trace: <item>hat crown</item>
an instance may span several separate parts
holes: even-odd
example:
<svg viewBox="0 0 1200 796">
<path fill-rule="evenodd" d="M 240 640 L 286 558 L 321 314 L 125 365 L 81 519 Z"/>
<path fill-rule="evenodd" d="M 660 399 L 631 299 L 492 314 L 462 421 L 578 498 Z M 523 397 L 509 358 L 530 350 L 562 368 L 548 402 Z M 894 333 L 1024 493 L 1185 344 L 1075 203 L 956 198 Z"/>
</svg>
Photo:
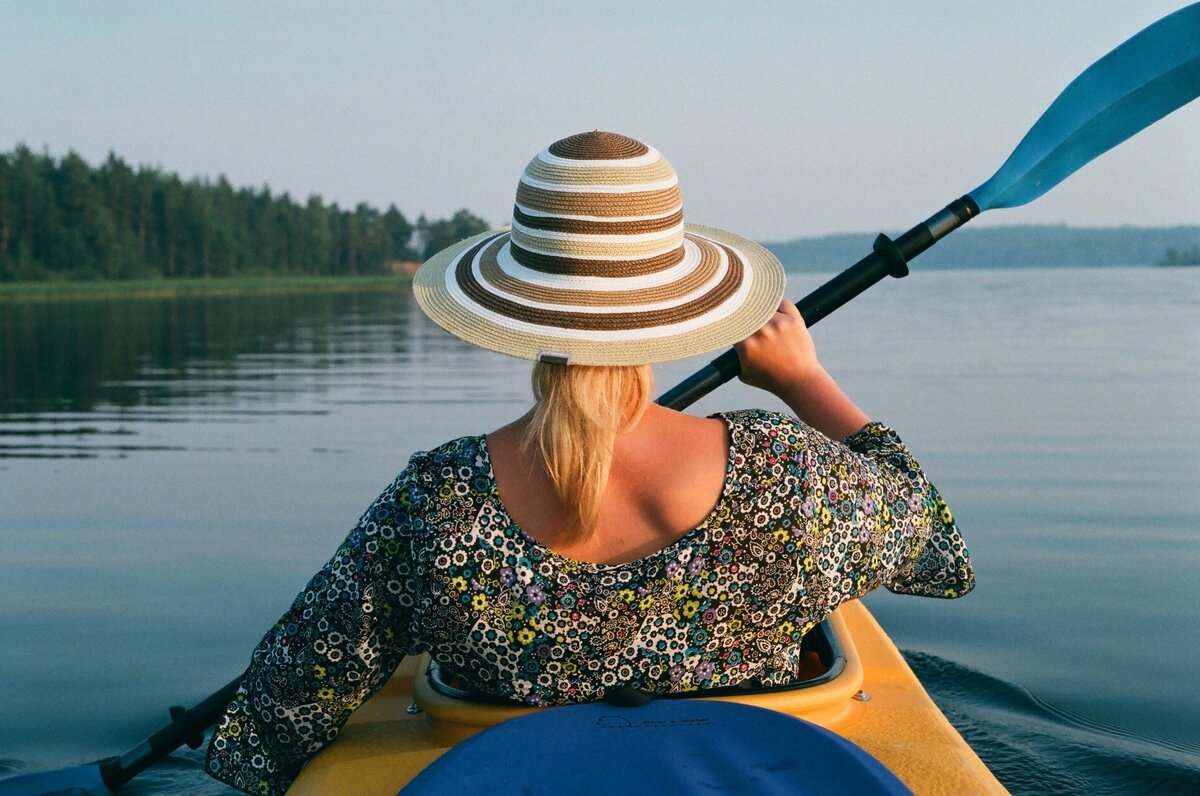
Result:
<svg viewBox="0 0 1200 796">
<path fill-rule="evenodd" d="M 648 153 L 649 147 L 640 141 L 620 134 L 596 130 L 572 135 L 555 142 L 548 147 L 548 151 L 557 157 L 582 160 L 625 159 L 639 157 Z"/>
<path fill-rule="evenodd" d="M 684 224 L 682 202 L 676 172 L 660 152 L 635 139 L 611 132 L 593 131 L 573 135 L 553 143 L 529 162 L 518 184 L 512 224 L 513 257 L 524 266 L 540 272 L 563 275 L 624 277 L 658 271 L 677 265 L 683 257 Z"/>
</svg>

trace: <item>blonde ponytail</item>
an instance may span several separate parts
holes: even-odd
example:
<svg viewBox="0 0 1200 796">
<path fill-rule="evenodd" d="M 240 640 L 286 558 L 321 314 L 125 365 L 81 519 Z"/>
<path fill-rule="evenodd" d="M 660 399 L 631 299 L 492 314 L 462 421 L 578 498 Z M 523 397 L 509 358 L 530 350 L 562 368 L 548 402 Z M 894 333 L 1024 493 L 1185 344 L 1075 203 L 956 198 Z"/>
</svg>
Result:
<svg viewBox="0 0 1200 796">
<path fill-rule="evenodd" d="M 629 366 L 573 366 L 537 362 L 532 371 L 532 387 L 536 404 L 522 442 L 526 455 L 538 455 L 552 483 L 558 502 L 568 510 L 568 524 L 563 530 L 563 541 L 570 543 L 585 541 L 594 533 L 611 467 L 614 443 L 617 435 L 633 428 L 640 420 L 650 401 L 651 370 L 649 365 Z"/>
</svg>

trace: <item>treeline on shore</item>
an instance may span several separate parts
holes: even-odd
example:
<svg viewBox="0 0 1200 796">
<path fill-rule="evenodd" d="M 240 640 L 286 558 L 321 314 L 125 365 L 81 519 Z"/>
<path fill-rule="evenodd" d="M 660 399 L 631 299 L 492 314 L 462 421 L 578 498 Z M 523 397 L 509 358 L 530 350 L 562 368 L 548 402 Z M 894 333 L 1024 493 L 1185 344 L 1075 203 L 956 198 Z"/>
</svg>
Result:
<svg viewBox="0 0 1200 796">
<path fill-rule="evenodd" d="M 97 168 L 73 152 L 58 159 L 22 146 L 0 156 L 0 282 L 66 279 L 129 279 L 277 275 L 344 276 L 390 274 L 399 263 L 418 261 L 454 242 L 490 228 L 465 208 L 446 219 L 409 219 L 393 205 L 382 211 L 361 202 L 350 210 L 313 195 L 301 204 L 286 193 L 273 194 L 268 188 L 235 188 L 224 178 L 183 180 L 176 174 L 146 166 L 132 167 L 113 153 Z"/>
</svg>

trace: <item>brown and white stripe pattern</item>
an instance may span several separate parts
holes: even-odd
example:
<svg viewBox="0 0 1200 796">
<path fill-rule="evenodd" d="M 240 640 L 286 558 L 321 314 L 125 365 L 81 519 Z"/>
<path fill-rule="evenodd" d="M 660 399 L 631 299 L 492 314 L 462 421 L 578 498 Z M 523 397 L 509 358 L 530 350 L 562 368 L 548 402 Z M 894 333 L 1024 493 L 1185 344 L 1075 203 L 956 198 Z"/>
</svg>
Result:
<svg viewBox="0 0 1200 796">
<path fill-rule="evenodd" d="M 423 308 L 445 328 L 480 345 L 527 358 L 543 355 L 580 364 L 623 364 L 679 358 L 699 351 L 664 356 L 664 338 L 677 349 L 685 336 L 709 350 L 737 338 L 710 345 L 708 327 L 725 327 L 748 312 L 762 316 L 763 293 L 782 293 L 782 271 L 768 273 L 767 285 L 755 285 L 763 276 L 761 251 L 748 260 L 745 241 L 716 239 L 685 226 L 678 179 L 670 163 L 656 150 L 629 137 L 596 131 L 564 138 L 539 153 L 527 166 L 518 184 L 511 228 L 484 235 L 454 247 L 448 259 L 439 254 L 418 273 L 416 288 Z M 437 260 L 440 285 L 431 281 L 425 273 Z M 436 288 L 437 299 L 424 288 Z"/>
<path fill-rule="evenodd" d="M 621 275 L 651 274 L 671 267 L 683 259 L 683 211 L 678 179 L 671 165 L 659 152 L 633 139 L 609 133 L 594 132 L 576 135 L 553 144 L 530 161 L 518 184 L 511 236 L 513 258 L 530 269 L 566 275 L 606 274 L 610 264 L 619 262 Z"/>
</svg>

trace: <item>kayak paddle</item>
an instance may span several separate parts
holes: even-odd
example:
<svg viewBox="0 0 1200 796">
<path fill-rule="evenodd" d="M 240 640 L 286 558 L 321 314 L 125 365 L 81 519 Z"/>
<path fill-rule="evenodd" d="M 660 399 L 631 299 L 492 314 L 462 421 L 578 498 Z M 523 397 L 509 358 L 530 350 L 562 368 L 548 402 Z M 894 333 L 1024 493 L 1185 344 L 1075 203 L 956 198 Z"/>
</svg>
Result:
<svg viewBox="0 0 1200 796">
<path fill-rule="evenodd" d="M 1111 51 L 1074 79 L 1042 115 L 995 174 L 983 184 L 893 240 L 882 234 L 875 239 L 872 253 L 801 299 L 796 305 L 809 327 L 888 275 L 898 278 L 908 275 L 907 262 L 974 217 L 989 209 L 1021 206 L 1041 196 L 1087 163 L 1200 95 L 1200 3 L 1194 3 L 1159 20 Z M 740 373 L 740 360 L 732 348 L 657 399 L 660 404 L 677 410 L 688 406 Z"/>
<path fill-rule="evenodd" d="M 872 253 L 796 303 L 809 327 L 886 276 L 902 277 L 908 274 L 907 262 L 977 215 L 989 209 L 1019 206 L 1038 198 L 1088 162 L 1200 95 L 1200 2 L 1160 19 L 1100 59 L 1072 82 L 1038 120 L 991 179 L 894 240 L 882 234 L 875 239 Z M 216 723 L 236 693 L 240 677 L 189 710 L 171 708 L 172 722 L 124 755 L 85 765 L 0 780 L 0 796 L 52 796 L 56 794 L 100 796 L 117 790 L 139 772 L 185 743 L 198 748 L 205 730 Z M 739 373 L 740 365 L 736 352 L 731 349 L 658 399 L 659 404 L 681 410 Z"/>
<path fill-rule="evenodd" d="M 143 770 L 185 744 L 194 749 L 201 747 L 205 731 L 217 722 L 235 696 L 242 680 L 240 676 L 190 709 L 175 705 L 169 709 L 171 722 L 122 755 L 79 766 L 21 775 L 0 780 L 0 796 L 104 796 L 114 793 Z"/>
</svg>

